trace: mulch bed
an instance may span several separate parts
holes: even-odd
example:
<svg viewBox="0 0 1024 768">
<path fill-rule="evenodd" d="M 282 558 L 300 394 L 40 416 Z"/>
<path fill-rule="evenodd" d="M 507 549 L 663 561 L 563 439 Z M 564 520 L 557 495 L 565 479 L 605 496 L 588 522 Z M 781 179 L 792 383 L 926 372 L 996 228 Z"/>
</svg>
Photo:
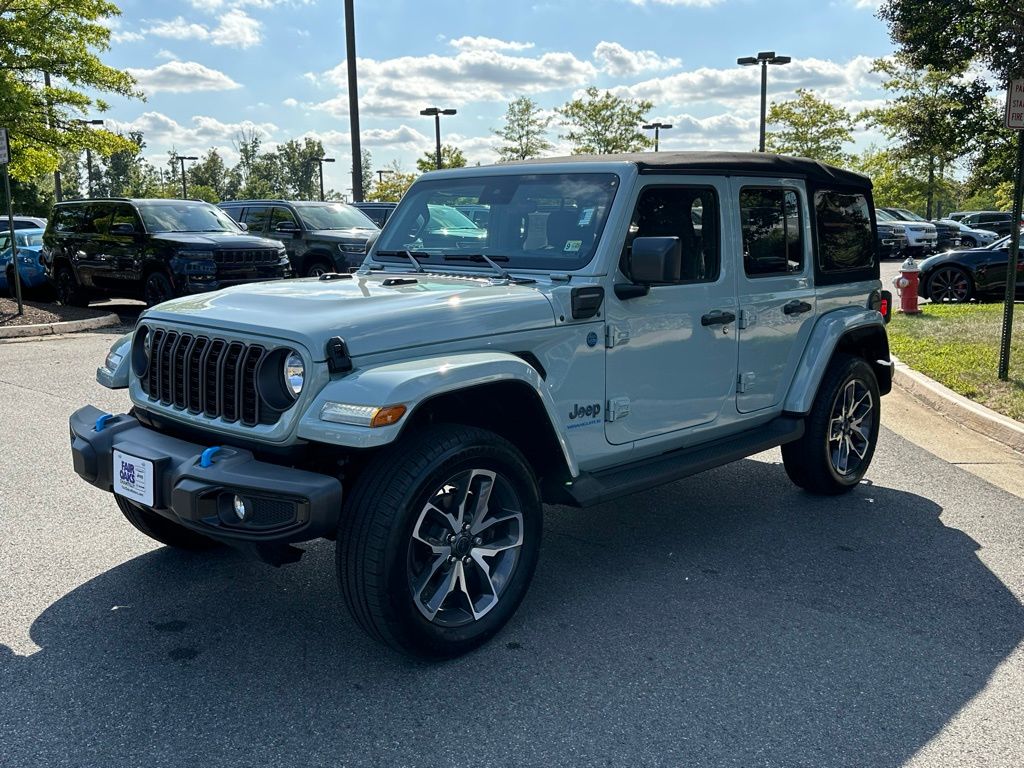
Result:
<svg viewBox="0 0 1024 768">
<path fill-rule="evenodd" d="M 110 313 L 99 309 L 93 309 L 61 306 L 56 304 L 32 301 L 24 301 L 24 315 L 17 315 L 17 303 L 14 299 L 0 298 L 0 326 L 9 326 L 43 324 L 99 317 Z"/>
</svg>

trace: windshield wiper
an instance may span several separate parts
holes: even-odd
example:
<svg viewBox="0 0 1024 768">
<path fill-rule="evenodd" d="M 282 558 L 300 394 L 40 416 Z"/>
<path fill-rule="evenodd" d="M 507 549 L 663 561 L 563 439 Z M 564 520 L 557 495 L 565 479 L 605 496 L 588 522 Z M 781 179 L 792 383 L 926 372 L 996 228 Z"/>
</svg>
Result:
<svg viewBox="0 0 1024 768">
<path fill-rule="evenodd" d="M 425 271 L 419 261 L 420 258 L 429 258 L 430 254 L 422 251 L 411 251 L 407 248 L 402 250 L 382 251 L 377 251 L 376 255 L 391 257 L 406 257 L 413 265 L 416 272 L 421 273 Z"/>
<path fill-rule="evenodd" d="M 498 255 L 492 258 L 482 253 L 477 254 L 451 254 L 443 256 L 444 261 L 468 261 L 477 263 L 482 261 L 486 263 L 497 272 L 500 278 L 513 283 L 532 283 L 537 281 L 532 279 L 515 277 L 499 264 L 496 262 L 501 261 L 508 262 L 510 257 Z"/>
</svg>

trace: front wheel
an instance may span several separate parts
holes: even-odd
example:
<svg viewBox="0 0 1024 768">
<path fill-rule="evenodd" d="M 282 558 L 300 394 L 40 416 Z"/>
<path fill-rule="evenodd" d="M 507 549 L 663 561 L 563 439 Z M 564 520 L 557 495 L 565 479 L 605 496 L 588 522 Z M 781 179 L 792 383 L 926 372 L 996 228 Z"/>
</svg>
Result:
<svg viewBox="0 0 1024 768">
<path fill-rule="evenodd" d="M 57 303 L 61 305 L 83 307 L 88 305 L 88 297 L 70 266 L 64 265 L 58 268 L 56 273 L 54 290 Z"/>
<path fill-rule="evenodd" d="M 481 429 L 453 425 L 440 425 L 428 428 L 380 455 L 362 472 L 343 512 L 336 553 L 338 576 L 345 601 L 356 622 L 374 638 L 411 655 L 434 659 L 450 658 L 471 651 L 494 635 L 510 619 L 527 591 L 538 557 L 542 526 L 542 510 L 536 479 L 519 450 L 499 436 Z"/>
<path fill-rule="evenodd" d="M 927 293 L 930 300 L 936 303 L 948 302 L 953 303 L 965 303 L 973 297 L 973 287 L 970 276 L 961 268 L 953 266 L 948 266 L 936 270 L 929 280 Z"/>
<path fill-rule="evenodd" d="M 876 377 L 870 365 L 862 359 L 846 355 L 837 355 L 829 365 L 806 423 L 804 435 L 798 440 L 781 446 L 785 469 L 792 482 L 810 492 L 825 495 L 835 495 L 846 492 L 856 486 L 865 475 L 875 451 L 880 425 L 880 398 Z"/>
<path fill-rule="evenodd" d="M 306 267 L 305 273 L 305 277 L 319 277 L 323 275 L 334 271 L 333 267 L 324 261 L 314 261 Z"/>
<path fill-rule="evenodd" d="M 961 239 L 961 245 L 963 248 L 972 249 L 978 247 L 977 241 L 971 236 L 963 236 Z"/>
<path fill-rule="evenodd" d="M 174 294 L 172 285 L 167 276 L 160 272 L 152 272 L 146 279 L 144 286 L 144 299 L 147 306 L 151 307 L 173 298 Z"/>
</svg>

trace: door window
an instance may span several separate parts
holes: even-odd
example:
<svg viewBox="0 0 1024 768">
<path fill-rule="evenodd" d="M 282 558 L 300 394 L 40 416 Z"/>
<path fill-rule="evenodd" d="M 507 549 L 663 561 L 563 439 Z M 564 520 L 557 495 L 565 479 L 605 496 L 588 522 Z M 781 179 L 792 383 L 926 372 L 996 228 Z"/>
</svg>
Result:
<svg viewBox="0 0 1024 768">
<path fill-rule="evenodd" d="M 870 212 L 867 199 L 863 194 L 826 190 L 814 193 L 820 269 L 824 272 L 841 272 L 873 267 L 875 242 L 872 230 Z"/>
<path fill-rule="evenodd" d="M 691 186 L 652 186 L 642 190 L 630 224 L 620 268 L 625 275 L 630 276 L 630 262 L 632 241 L 639 237 L 677 237 L 681 243 L 682 259 L 679 283 L 713 282 L 718 279 L 720 265 L 718 204 L 715 192 L 712 188 Z"/>
<path fill-rule="evenodd" d="M 129 205 L 125 204 L 119 204 L 114 208 L 111 226 L 122 224 L 127 224 L 132 226 L 135 232 L 142 232 L 141 224 L 137 215 L 133 208 Z"/>
<path fill-rule="evenodd" d="M 254 206 L 246 208 L 243 218 L 244 223 L 246 223 L 250 232 L 262 232 L 266 231 L 269 218 L 270 218 L 270 208 L 266 206 Z"/>
<path fill-rule="evenodd" d="M 284 222 L 290 222 L 297 228 L 299 227 L 298 223 L 292 213 L 288 209 L 281 207 L 274 207 L 271 212 L 270 223 L 270 231 L 276 230 L 277 225 Z"/>
<path fill-rule="evenodd" d="M 776 276 L 803 272 L 804 246 L 799 197 L 795 191 L 778 188 L 743 188 L 739 196 L 743 244 L 744 267 L 747 277 Z"/>
</svg>

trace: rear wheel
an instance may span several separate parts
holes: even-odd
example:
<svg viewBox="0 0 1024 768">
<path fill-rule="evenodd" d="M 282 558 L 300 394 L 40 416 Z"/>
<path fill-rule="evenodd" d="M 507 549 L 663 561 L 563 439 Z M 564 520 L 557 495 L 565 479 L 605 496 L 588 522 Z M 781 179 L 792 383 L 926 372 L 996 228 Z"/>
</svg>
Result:
<svg viewBox="0 0 1024 768">
<path fill-rule="evenodd" d="M 220 546 L 217 542 L 183 527 L 151 511 L 115 494 L 114 498 L 119 508 L 127 520 L 139 531 L 149 537 L 165 545 L 181 549 L 198 551 L 207 550 Z"/>
<path fill-rule="evenodd" d="M 335 271 L 326 261 L 319 260 L 313 262 L 306 267 L 305 274 L 306 277 L 318 277 L 324 274 Z"/>
<path fill-rule="evenodd" d="M 88 305 L 88 297 L 70 266 L 62 265 L 56 270 L 54 291 L 57 303 L 62 305 L 83 307 Z"/>
<path fill-rule="evenodd" d="M 526 592 L 537 561 L 541 536 L 542 509 L 535 477 L 518 449 L 499 436 L 477 428 L 437 424 L 377 457 L 362 473 L 346 505 L 337 541 L 337 565 L 340 584 L 348 609 L 362 628 L 375 638 L 411 655 L 436 659 L 452 657 L 471 651 L 497 633 L 513 614 Z"/>
<path fill-rule="evenodd" d="M 946 302 L 955 303 L 963 303 L 969 301 L 973 296 L 974 291 L 970 276 L 961 268 L 954 266 L 945 266 L 938 269 L 933 273 L 928 283 L 928 296 L 931 301 L 938 303 Z"/>
<path fill-rule="evenodd" d="M 144 299 L 148 307 L 151 307 L 173 298 L 174 294 L 172 285 L 166 275 L 161 272 L 152 272 L 146 279 L 144 287 Z"/>
<path fill-rule="evenodd" d="M 781 446 L 786 473 L 794 483 L 809 492 L 825 495 L 835 495 L 846 492 L 858 484 L 868 469 L 874 453 L 880 426 L 880 399 L 876 377 L 870 365 L 862 359 L 846 355 L 837 355 L 830 364 L 806 422 L 804 435 L 798 440 Z"/>
</svg>

